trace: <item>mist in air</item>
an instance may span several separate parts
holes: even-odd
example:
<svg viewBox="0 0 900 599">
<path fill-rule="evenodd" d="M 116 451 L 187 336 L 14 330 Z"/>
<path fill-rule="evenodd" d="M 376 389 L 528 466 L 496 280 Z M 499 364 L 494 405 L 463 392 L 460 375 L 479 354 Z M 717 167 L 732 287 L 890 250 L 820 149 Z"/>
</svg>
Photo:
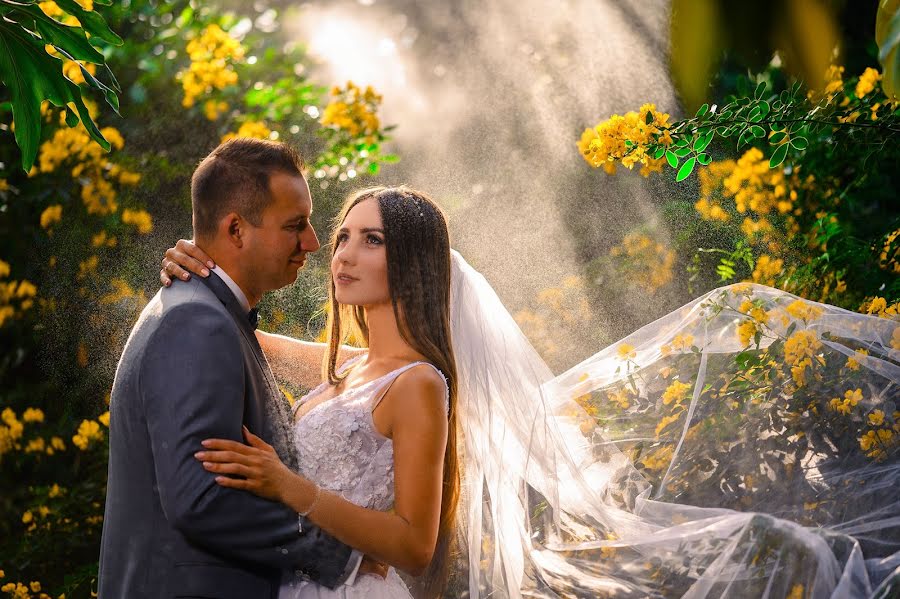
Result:
<svg viewBox="0 0 900 599">
<path fill-rule="evenodd" d="M 495 0 L 491 2 L 414 2 L 407 0 L 369 0 L 334 2 L 321 0 L 287 13 L 285 36 L 309 43 L 310 53 L 320 61 L 321 80 L 373 85 L 384 97 L 383 122 L 398 125 L 391 148 L 402 157 L 399 164 L 384 170 L 383 184 L 407 184 L 430 193 L 450 214 L 453 245 L 493 284 L 512 311 L 530 301 L 540 289 L 557 285 L 567 276 L 581 274 L 582 266 L 614 245 L 637 223 L 655 223 L 660 187 L 629 171 L 612 178 L 587 166 L 574 145 L 584 128 L 652 101 L 661 110 L 678 115 L 679 109 L 667 69 L 669 3 L 662 0 L 627 2 L 588 0 Z M 602 320 L 617 320 L 616 311 L 636 312 L 634 297 L 628 305 L 592 306 L 604 312 Z"/>
</svg>

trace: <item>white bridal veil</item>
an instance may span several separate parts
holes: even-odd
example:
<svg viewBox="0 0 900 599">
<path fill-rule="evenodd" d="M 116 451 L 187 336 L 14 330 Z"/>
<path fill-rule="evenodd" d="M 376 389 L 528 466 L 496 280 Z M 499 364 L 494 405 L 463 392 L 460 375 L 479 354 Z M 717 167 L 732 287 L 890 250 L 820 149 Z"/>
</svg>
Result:
<svg viewBox="0 0 900 599">
<path fill-rule="evenodd" d="M 714 290 L 641 329 L 554 378 L 484 278 L 453 251 L 452 328 L 458 375 L 463 487 L 459 516 L 464 562 L 447 595 L 476 597 L 761 597 L 765 598 L 884 597 L 900 595 L 900 329 L 897 322 L 808 301 L 762 285 L 740 284 Z"/>
</svg>

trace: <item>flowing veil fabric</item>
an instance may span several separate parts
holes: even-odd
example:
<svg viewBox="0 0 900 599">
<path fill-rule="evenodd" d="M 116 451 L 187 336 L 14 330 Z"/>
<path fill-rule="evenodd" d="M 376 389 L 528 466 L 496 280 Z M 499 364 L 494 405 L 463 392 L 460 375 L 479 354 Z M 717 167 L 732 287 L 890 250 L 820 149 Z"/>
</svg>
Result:
<svg viewBox="0 0 900 599">
<path fill-rule="evenodd" d="M 452 332 L 457 363 L 463 487 L 459 515 L 464 572 L 449 593 L 480 597 L 879 597 L 900 594 L 900 350 L 899 323 L 812 302 L 761 285 L 739 284 L 711 291 L 555 377 L 530 344 L 486 280 L 453 251 Z"/>
</svg>

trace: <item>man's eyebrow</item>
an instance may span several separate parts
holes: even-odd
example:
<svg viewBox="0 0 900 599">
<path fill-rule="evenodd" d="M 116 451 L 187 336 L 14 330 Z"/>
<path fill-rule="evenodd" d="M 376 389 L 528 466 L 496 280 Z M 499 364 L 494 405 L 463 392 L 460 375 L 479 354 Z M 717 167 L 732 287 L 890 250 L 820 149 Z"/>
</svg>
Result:
<svg viewBox="0 0 900 599">
<path fill-rule="evenodd" d="M 285 220 L 285 223 L 289 223 L 307 221 L 309 220 L 309 216 L 305 215 L 295 215 L 290 217 Z"/>
</svg>

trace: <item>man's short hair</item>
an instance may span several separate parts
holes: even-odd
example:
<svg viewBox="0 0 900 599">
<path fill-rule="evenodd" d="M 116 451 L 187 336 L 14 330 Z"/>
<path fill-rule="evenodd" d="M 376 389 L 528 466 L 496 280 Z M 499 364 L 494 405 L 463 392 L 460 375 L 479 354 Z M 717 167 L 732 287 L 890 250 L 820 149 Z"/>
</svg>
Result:
<svg viewBox="0 0 900 599">
<path fill-rule="evenodd" d="M 301 177 L 304 166 L 302 159 L 298 152 L 287 144 L 251 138 L 235 138 L 221 144 L 200 162 L 192 176 L 191 187 L 194 233 L 195 237 L 214 238 L 218 224 L 223 216 L 231 212 L 236 212 L 255 226 L 260 226 L 264 209 L 271 203 L 270 178 L 273 173 L 278 172 Z"/>
</svg>

